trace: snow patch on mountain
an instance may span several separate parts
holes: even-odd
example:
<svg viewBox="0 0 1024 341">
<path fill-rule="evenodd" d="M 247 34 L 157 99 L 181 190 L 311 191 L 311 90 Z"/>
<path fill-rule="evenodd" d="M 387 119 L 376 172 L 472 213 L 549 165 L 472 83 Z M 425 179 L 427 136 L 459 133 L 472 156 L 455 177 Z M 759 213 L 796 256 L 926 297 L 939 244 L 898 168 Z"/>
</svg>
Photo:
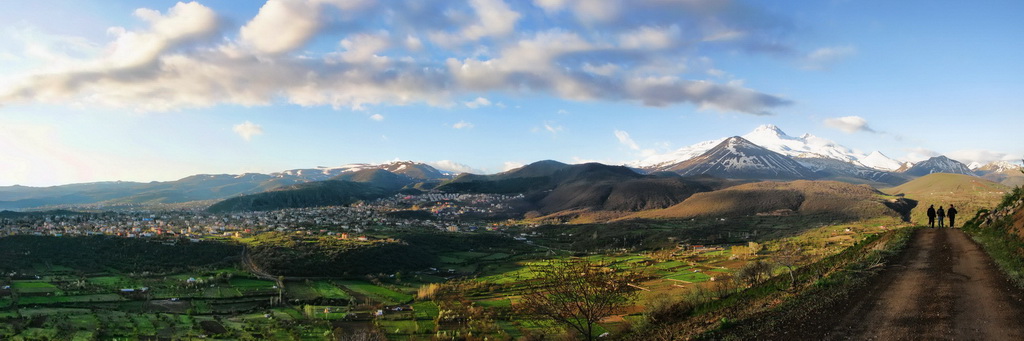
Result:
<svg viewBox="0 0 1024 341">
<path fill-rule="evenodd" d="M 857 160 L 866 167 L 888 171 L 894 171 L 903 166 L 903 163 L 888 157 L 880 152 L 879 151 L 875 151 L 870 154 Z"/>
</svg>

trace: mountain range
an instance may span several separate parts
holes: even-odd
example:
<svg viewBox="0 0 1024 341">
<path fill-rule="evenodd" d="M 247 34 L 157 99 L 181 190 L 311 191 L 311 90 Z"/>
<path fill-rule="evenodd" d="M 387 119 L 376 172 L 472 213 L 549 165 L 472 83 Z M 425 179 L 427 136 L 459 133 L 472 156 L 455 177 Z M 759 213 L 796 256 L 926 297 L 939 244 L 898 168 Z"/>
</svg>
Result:
<svg viewBox="0 0 1024 341">
<path fill-rule="evenodd" d="M 1024 184 L 1020 166 L 1004 162 L 969 166 L 941 155 L 915 164 L 902 163 L 877 152 L 862 154 L 828 140 L 808 134 L 793 138 L 774 125 L 764 125 L 747 134 L 703 142 L 622 166 L 595 164 L 572 165 L 546 160 L 497 174 L 485 175 L 442 171 L 425 163 L 398 161 L 381 164 L 362 164 L 289 170 L 267 174 L 202 174 L 164 182 L 103 182 L 44 187 L 0 186 L 0 209 L 23 209 L 66 206 L 92 206 L 97 207 L 181 204 L 208 206 L 225 199 L 251 195 L 220 206 L 235 209 L 289 207 L 313 205 L 321 198 L 325 204 L 343 204 L 404 191 L 408 193 L 433 190 L 445 192 L 476 193 L 530 194 L 527 206 L 538 215 L 548 215 L 568 210 L 624 210 L 631 211 L 668 207 L 696 193 L 754 180 L 833 180 L 882 188 L 896 186 L 921 176 L 934 173 L 949 173 L 976 176 L 1008 185 Z M 326 196 L 324 188 L 343 189 L 353 192 L 338 196 Z M 267 200 L 284 204 L 260 204 Z"/>
</svg>

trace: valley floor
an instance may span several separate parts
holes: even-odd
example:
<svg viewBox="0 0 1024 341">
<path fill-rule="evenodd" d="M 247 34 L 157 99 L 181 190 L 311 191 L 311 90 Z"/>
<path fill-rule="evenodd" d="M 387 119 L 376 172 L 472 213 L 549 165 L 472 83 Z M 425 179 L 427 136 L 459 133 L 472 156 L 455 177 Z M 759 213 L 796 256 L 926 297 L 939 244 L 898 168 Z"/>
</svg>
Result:
<svg viewBox="0 0 1024 341">
<path fill-rule="evenodd" d="M 882 340 L 937 339 L 1022 340 L 1024 336 L 1024 293 L 1011 284 L 981 248 L 959 229 L 933 229 L 923 228 L 917 231 L 902 257 L 861 290 L 815 318 L 798 322 L 791 326 L 777 329 L 779 335 L 761 335 L 769 339 L 878 339 Z"/>
</svg>

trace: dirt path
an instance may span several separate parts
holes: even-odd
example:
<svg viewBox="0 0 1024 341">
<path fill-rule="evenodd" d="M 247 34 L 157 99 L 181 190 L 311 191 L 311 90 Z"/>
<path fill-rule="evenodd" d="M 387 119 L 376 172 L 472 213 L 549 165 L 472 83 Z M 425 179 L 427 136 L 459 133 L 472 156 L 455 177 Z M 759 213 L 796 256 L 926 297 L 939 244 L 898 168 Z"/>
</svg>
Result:
<svg viewBox="0 0 1024 341">
<path fill-rule="evenodd" d="M 1009 283 L 983 251 L 959 229 L 925 229 L 916 232 L 910 245 L 901 259 L 878 276 L 870 285 L 831 312 L 836 315 L 828 326 L 816 326 L 825 333 L 817 338 L 840 340 L 850 339 L 867 340 L 954 339 L 959 340 L 1024 340 L 1024 294 Z"/>
</svg>

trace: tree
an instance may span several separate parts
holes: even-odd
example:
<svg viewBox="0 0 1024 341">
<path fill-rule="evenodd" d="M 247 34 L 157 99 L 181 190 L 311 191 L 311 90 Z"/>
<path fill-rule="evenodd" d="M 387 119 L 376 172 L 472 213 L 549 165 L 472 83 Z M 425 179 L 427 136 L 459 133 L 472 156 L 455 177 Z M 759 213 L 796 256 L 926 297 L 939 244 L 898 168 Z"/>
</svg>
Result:
<svg viewBox="0 0 1024 341">
<path fill-rule="evenodd" d="M 800 245 L 794 242 L 786 242 L 780 246 L 778 250 L 772 255 L 772 259 L 779 264 L 787 268 L 791 281 L 791 286 L 796 284 L 794 273 L 794 269 L 806 261 L 807 257 Z"/>
<path fill-rule="evenodd" d="M 547 264 L 532 267 L 532 271 L 536 273 L 535 284 L 527 290 L 520 305 L 526 313 L 551 319 L 567 326 L 580 333 L 588 340 L 594 340 L 594 325 L 601 319 L 630 304 L 635 297 L 636 291 L 628 285 L 642 278 L 641 274 L 629 271 L 617 271 L 608 267 L 606 263 L 593 262 L 585 259 L 554 260 Z"/>
</svg>

